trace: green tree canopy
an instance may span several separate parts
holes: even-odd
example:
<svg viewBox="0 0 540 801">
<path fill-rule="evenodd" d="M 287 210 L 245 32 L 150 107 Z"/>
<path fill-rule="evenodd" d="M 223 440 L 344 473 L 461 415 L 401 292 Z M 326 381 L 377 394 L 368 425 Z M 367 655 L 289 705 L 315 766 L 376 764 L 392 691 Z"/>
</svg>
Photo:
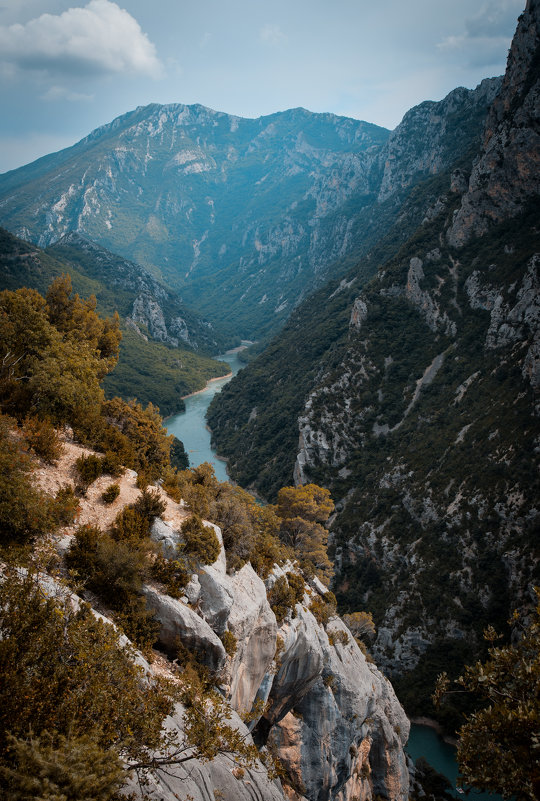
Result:
<svg viewBox="0 0 540 801">
<path fill-rule="evenodd" d="M 499 793 L 506 798 L 514 798 L 518 801 L 537 801 L 540 797 L 540 603 L 538 603 L 526 626 L 521 625 L 521 638 L 514 644 L 495 647 L 496 634 L 492 628 L 485 631 L 485 638 L 492 643 L 487 660 L 467 667 L 455 683 L 461 689 L 451 690 L 447 674 L 440 675 L 434 697 L 436 703 L 448 692 L 463 691 L 475 694 L 483 706 L 469 717 L 459 731 L 458 762 L 463 781 L 474 788 Z M 515 614 L 513 622 L 519 624 L 519 618 Z"/>
</svg>

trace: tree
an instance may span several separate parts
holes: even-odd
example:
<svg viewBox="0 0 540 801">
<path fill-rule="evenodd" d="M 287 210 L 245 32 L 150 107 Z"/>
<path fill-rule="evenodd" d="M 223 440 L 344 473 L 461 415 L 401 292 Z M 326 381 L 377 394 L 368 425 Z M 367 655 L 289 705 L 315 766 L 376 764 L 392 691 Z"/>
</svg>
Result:
<svg viewBox="0 0 540 801">
<path fill-rule="evenodd" d="M 118 631 L 111 625 L 96 617 L 86 604 L 76 609 L 60 588 L 56 597 L 44 593 L 39 574 L 4 567 L 0 593 L 0 797 L 27 801 L 38 797 L 46 801 L 93 799 L 97 801 L 112 801 L 130 772 L 171 770 L 195 759 L 208 760 L 223 752 L 239 765 L 252 766 L 262 757 L 242 732 L 228 722 L 233 715 L 207 673 L 196 671 L 191 663 L 182 666 L 175 682 L 168 682 L 149 675 L 135 663 L 133 648 L 120 645 Z M 183 734 L 161 728 L 166 715 L 178 712 L 177 701 L 181 701 L 184 708 Z"/>
<path fill-rule="evenodd" d="M 367 638 L 371 639 L 375 637 L 376 631 L 372 613 L 362 611 L 358 611 L 348 614 L 344 614 L 342 619 L 349 629 L 355 638 L 359 638 L 362 639 Z"/>
<path fill-rule="evenodd" d="M 120 337 L 118 315 L 108 320 L 101 319 L 95 311 L 95 297 L 85 301 L 71 294 L 71 282 L 67 275 L 54 281 L 46 300 L 34 290 L 24 288 L 16 291 L 4 291 L 0 293 L 0 340 L 1 344 L 0 399 L 4 409 L 20 418 L 29 413 L 50 417 L 53 421 L 74 423 L 92 413 L 102 403 L 103 395 L 99 382 L 116 364 Z"/>
<path fill-rule="evenodd" d="M 518 801 L 531 801 L 540 799 L 540 604 L 537 590 L 537 605 L 527 625 L 522 625 L 516 613 L 512 622 L 521 626 L 521 637 L 515 644 L 498 647 L 493 646 L 498 634 L 491 628 L 486 629 L 485 638 L 492 643 L 487 660 L 468 667 L 455 682 L 461 690 L 449 690 L 450 682 L 446 674 L 440 674 L 433 700 L 436 704 L 449 692 L 467 692 L 476 694 L 483 705 L 476 713 L 470 714 L 459 732 L 458 763 L 462 776 L 461 780 L 475 788 L 495 792 Z"/>
<path fill-rule="evenodd" d="M 334 508 L 329 491 L 314 484 L 309 484 L 298 487 L 283 487 L 278 494 L 276 512 L 281 521 L 280 537 L 293 548 L 303 567 L 308 572 L 315 572 L 324 582 L 329 582 L 332 575 L 332 566 L 327 554 L 328 532 L 322 524 L 327 521 Z"/>
</svg>

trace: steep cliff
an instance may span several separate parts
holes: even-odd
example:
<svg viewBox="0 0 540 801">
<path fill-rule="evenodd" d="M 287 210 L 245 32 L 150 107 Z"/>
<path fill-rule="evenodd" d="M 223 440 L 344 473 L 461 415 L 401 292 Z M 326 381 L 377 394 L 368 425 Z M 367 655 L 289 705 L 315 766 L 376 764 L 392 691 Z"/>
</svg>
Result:
<svg viewBox="0 0 540 801">
<path fill-rule="evenodd" d="M 177 793 L 206 801 L 219 791 L 224 801 L 247 798 L 274 799 L 286 798 L 349 801 L 360 798 L 370 800 L 379 794 L 393 801 L 407 801 L 409 777 L 404 749 L 410 725 L 387 679 L 365 657 L 346 626 L 335 614 L 325 623 L 317 619 L 313 607 L 326 587 L 305 584 L 303 599 L 291 608 L 278 626 L 266 593 L 286 570 L 276 566 L 264 582 L 249 564 L 228 573 L 226 554 L 222 544 L 217 558 L 212 565 L 199 565 L 179 599 L 169 596 L 162 585 L 147 582 L 141 590 L 159 623 L 158 641 L 152 665 L 138 657 L 146 675 L 166 675 L 175 680 L 174 667 L 162 655 L 178 659 L 179 647 L 198 655 L 198 659 L 214 672 L 216 684 L 229 705 L 230 723 L 249 741 L 248 729 L 241 719 L 253 711 L 250 727 L 259 746 L 272 745 L 285 767 L 284 785 L 270 781 L 262 764 L 244 770 L 226 753 L 209 762 L 196 760 L 155 771 L 147 789 L 151 798 L 174 801 Z M 112 505 L 104 505 L 101 497 L 111 478 L 105 474 L 94 481 L 80 500 L 77 524 L 65 528 L 55 546 L 64 555 L 73 542 L 73 534 L 78 525 L 109 525 L 124 506 L 140 497 L 136 473 L 129 469 L 117 481 L 120 493 Z M 152 527 L 152 536 L 157 548 L 166 558 L 176 558 L 176 546 L 183 542 L 182 525 L 192 515 L 183 505 L 160 493 L 166 507 Z M 67 436 L 63 442 L 63 453 L 56 466 L 41 464 L 36 473 L 37 484 L 51 495 L 73 480 L 75 460 L 90 453 Z M 164 725 L 183 741 L 185 733 L 185 710 L 180 705 Z M 55 580 L 43 578 L 43 587 L 66 593 Z M 234 650 L 224 648 L 224 632 L 235 642 Z M 96 595 L 85 591 L 86 598 L 96 605 Z M 107 614 L 107 608 L 98 602 L 99 612 Z M 81 603 L 72 593 L 70 603 Z M 221 542 L 220 528 L 213 527 Z M 287 571 L 298 570 L 290 562 Z M 130 789 L 139 791 L 135 781 Z"/>
<path fill-rule="evenodd" d="M 539 580 L 537 451 L 540 433 L 538 417 L 539 264 L 538 193 L 538 33 L 539 3 L 530 2 L 518 25 L 503 86 L 490 111 L 485 136 L 470 174 L 461 166 L 440 178 L 445 182 L 414 235 L 389 258 L 378 248 L 369 259 L 380 265 L 377 277 L 362 290 L 365 261 L 302 306 L 259 362 L 279 382 L 276 355 L 296 366 L 298 351 L 315 356 L 296 380 L 286 369 L 278 391 L 285 397 L 299 392 L 293 403 L 276 406 L 271 431 L 292 433 L 293 423 L 283 412 L 303 406 L 296 423 L 299 440 L 294 476 L 297 482 L 315 481 L 331 488 L 338 510 L 332 525 L 336 569 L 335 590 L 343 610 L 367 609 L 374 612 L 379 631 L 374 648 L 379 664 L 401 679 L 398 685 L 411 710 L 426 711 L 436 672 L 459 667 L 482 650 L 482 630 L 489 623 L 504 631 L 512 608 L 530 603 L 529 588 Z M 263 399 L 264 380 L 256 360 L 216 403 L 210 418 L 218 445 L 236 466 L 236 449 L 247 435 L 252 481 L 256 480 L 258 427 L 273 418 Z M 232 413 L 229 406 L 238 386 L 248 396 L 251 409 L 240 403 Z M 275 467 L 291 480 L 291 462 Z M 270 462 L 265 451 L 263 474 Z"/>
</svg>

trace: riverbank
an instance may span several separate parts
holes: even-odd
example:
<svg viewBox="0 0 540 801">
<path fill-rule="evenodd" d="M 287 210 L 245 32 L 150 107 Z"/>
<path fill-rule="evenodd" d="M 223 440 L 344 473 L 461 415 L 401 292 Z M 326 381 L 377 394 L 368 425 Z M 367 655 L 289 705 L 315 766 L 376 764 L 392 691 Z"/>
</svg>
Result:
<svg viewBox="0 0 540 801">
<path fill-rule="evenodd" d="M 222 481 L 229 480 L 226 468 L 226 460 L 217 456 L 211 445 L 211 433 L 207 427 L 205 417 L 208 406 L 215 394 L 221 390 L 244 365 L 239 361 L 238 353 L 247 346 L 243 343 L 238 347 L 219 355 L 218 360 L 229 364 L 231 370 L 226 375 L 209 380 L 204 389 L 188 394 L 184 399 L 185 411 L 166 420 L 165 425 L 169 433 L 174 435 L 183 442 L 191 467 L 195 467 L 204 462 L 209 462 L 213 465 L 217 480 Z"/>
<path fill-rule="evenodd" d="M 180 397 L 183 400 L 185 400 L 199 394 L 206 392 L 209 386 L 213 382 L 220 381 L 225 379 L 229 379 L 233 377 L 232 371 L 226 374 L 209 379 L 205 387 L 201 389 Z M 174 416 L 172 414 L 169 418 Z"/>
<path fill-rule="evenodd" d="M 454 736 L 448 735 L 437 721 L 428 717 L 418 716 L 419 717 L 410 718 L 410 723 L 417 725 L 425 726 L 434 730 L 437 734 L 444 742 L 453 747 L 457 747 L 458 740 Z"/>
</svg>

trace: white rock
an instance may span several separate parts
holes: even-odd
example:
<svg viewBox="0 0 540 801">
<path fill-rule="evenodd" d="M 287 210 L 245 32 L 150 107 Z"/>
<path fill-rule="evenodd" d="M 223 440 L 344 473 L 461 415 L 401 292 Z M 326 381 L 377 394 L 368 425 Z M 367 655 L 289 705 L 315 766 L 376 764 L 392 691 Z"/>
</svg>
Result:
<svg viewBox="0 0 540 801">
<path fill-rule="evenodd" d="M 219 671 L 224 665 L 226 656 L 223 644 L 207 623 L 186 605 L 144 584 L 142 590 L 149 608 L 154 611 L 155 616 L 162 626 L 159 635 L 159 642 L 166 652 L 174 658 L 177 654 L 178 641 L 199 655 L 205 664 L 213 670 Z"/>
<path fill-rule="evenodd" d="M 262 580 L 255 572 L 249 563 L 230 578 L 234 602 L 228 620 L 228 628 L 237 640 L 237 648 L 229 668 L 230 685 L 229 694 L 231 706 L 239 712 L 245 712 L 250 710 L 273 660 L 276 647 L 277 624 L 275 616 L 268 603 L 265 586 Z"/>
</svg>

